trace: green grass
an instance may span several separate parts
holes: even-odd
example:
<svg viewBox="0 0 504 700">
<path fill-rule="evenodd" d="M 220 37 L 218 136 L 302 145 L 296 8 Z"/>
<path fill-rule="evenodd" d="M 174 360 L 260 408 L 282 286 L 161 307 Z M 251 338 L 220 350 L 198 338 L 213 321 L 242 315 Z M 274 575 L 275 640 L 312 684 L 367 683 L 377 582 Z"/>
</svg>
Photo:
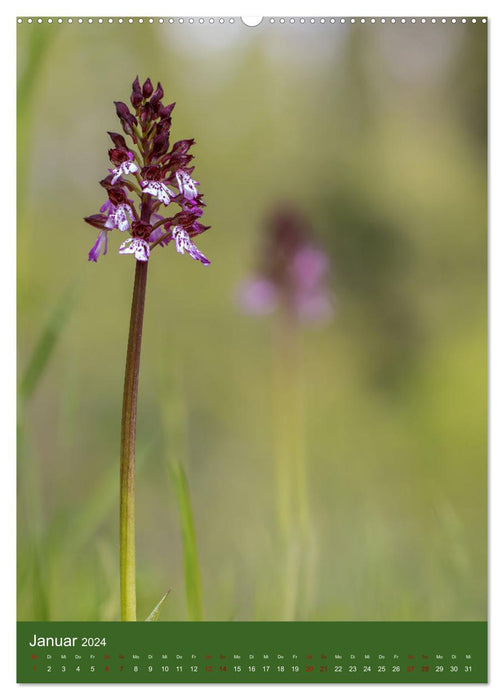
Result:
<svg viewBox="0 0 504 700">
<path fill-rule="evenodd" d="M 153 609 L 146 619 L 146 621 L 157 621 L 159 617 L 161 610 L 168 595 L 170 591 L 167 591 Z"/>
<path fill-rule="evenodd" d="M 195 529 L 188 482 L 182 464 L 178 462 L 172 461 L 169 468 L 172 483 L 178 508 L 181 533 L 183 544 L 185 584 L 188 615 L 191 621 L 199 621 L 203 619 L 202 586 Z"/>
<path fill-rule="evenodd" d="M 34 394 L 55 350 L 56 346 L 68 323 L 73 310 L 75 309 L 79 291 L 78 285 L 74 283 L 70 285 L 61 296 L 43 328 L 32 352 L 20 382 L 19 395 L 23 405 L 27 404 Z"/>
</svg>

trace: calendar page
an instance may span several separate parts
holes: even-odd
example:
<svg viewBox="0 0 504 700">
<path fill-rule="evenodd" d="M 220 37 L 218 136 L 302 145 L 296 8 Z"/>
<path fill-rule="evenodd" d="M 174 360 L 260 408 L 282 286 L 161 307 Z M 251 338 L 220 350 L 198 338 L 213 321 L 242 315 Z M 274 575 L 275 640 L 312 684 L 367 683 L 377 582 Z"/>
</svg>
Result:
<svg viewBox="0 0 504 700">
<path fill-rule="evenodd" d="M 22 683 L 486 683 L 487 677 L 487 19 L 483 17 L 375 17 L 66 17 L 17 18 L 17 181 L 18 475 L 17 680 Z"/>
</svg>

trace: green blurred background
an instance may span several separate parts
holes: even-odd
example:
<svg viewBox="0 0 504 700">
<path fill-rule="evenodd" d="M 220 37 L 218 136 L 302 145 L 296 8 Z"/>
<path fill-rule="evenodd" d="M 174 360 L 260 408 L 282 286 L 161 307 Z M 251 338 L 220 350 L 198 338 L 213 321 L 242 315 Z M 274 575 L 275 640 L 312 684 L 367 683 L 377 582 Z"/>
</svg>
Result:
<svg viewBox="0 0 504 700">
<path fill-rule="evenodd" d="M 296 616 L 315 620 L 469 620 L 486 618 L 486 25 L 413 25 L 269 24 L 247 29 L 239 20 L 223 24 L 76 24 L 18 25 L 18 332 L 19 378 L 18 619 L 23 620 L 118 619 L 118 457 L 123 375 L 133 276 L 133 260 L 114 255 L 122 237 L 114 231 L 107 256 L 94 265 L 86 260 L 97 233 L 81 220 L 98 209 L 104 198 L 98 183 L 109 167 L 107 130 L 120 131 L 112 100 L 128 100 L 134 75 L 163 83 L 166 102 L 175 101 L 172 140 L 195 137 L 195 173 L 208 204 L 203 222 L 213 226 L 197 243 L 213 263 L 206 269 L 169 249 L 157 249 L 150 262 L 139 399 L 137 502 L 138 616 L 145 617 L 168 587 L 172 589 L 159 619 L 187 619 L 181 527 L 169 465 L 173 457 L 182 459 L 190 488 L 202 578 L 204 620 L 279 620 L 284 597 L 274 478 L 275 436 L 271 379 L 273 318 L 251 318 L 240 314 L 235 301 L 237 284 L 252 273 L 266 216 L 277 201 L 292 201 L 311 222 L 317 240 L 331 255 L 337 312 L 330 325 L 303 330 L 304 415 L 311 521 L 309 568 L 310 592 Z"/>
</svg>

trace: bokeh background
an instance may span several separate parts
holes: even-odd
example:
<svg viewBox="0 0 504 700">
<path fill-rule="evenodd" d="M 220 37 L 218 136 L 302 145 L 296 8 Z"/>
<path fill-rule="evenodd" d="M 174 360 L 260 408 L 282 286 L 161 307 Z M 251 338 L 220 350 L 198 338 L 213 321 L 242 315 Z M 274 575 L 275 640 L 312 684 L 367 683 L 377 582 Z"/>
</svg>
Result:
<svg viewBox="0 0 504 700">
<path fill-rule="evenodd" d="M 207 269 L 169 248 L 155 251 L 150 263 L 139 398 L 137 504 L 138 611 L 144 618 L 168 587 L 172 589 L 159 619 L 188 620 L 180 516 L 169 465 L 175 457 L 184 465 L 191 498 L 201 573 L 204 620 L 274 620 L 282 617 L 285 582 L 277 522 L 274 471 L 276 427 L 272 405 L 272 337 L 276 317 L 252 318 L 241 314 L 236 302 L 236 287 L 251 274 L 262 241 L 264 221 L 277 201 L 292 201 L 311 223 L 316 242 L 330 254 L 336 313 L 330 324 L 302 330 L 303 415 L 310 510 L 310 553 L 303 565 L 311 587 L 294 616 L 314 620 L 485 620 L 486 616 L 486 25 L 392 25 L 268 22 L 249 29 L 238 19 L 233 23 L 105 23 L 18 25 L 18 359 L 19 377 L 18 618 L 22 620 L 118 620 L 118 457 L 123 375 L 133 276 L 133 260 L 115 255 L 121 234 L 114 232 L 107 256 L 91 265 L 86 256 L 97 234 L 81 220 L 101 206 L 104 194 L 98 183 L 109 167 L 107 130 L 120 131 L 112 100 L 127 101 L 135 75 L 163 83 L 167 103 L 175 100 L 172 139 L 196 138 L 194 170 L 208 204 L 203 222 L 212 226 L 197 242 L 213 264 Z"/>
</svg>

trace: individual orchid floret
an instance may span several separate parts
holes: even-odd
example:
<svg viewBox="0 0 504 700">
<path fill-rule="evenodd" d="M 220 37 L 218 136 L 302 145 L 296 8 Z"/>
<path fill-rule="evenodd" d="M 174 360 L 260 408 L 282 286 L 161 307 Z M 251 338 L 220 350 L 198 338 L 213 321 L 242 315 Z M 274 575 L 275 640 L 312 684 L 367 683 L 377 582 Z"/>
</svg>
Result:
<svg viewBox="0 0 504 700">
<path fill-rule="evenodd" d="M 138 167 L 134 161 L 134 157 L 133 153 L 129 152 L 127 154 L 127 158 L 124 160 L 114 169 L 110 172 L 114 175 L 110 183 L 113 185 L 123 176 L 136 173 L 138 171 Z"/>
<path fill-rule="evenodd" d="M 123 232 L 127 230 L 130 226 L 128 218 L 133 222 L 134 218 L 132 209 L 130 205 L 126 203 L 120 203 L 109 216 L 107 223 L 113 222 L 113 226 L 106 226 L 112 228 L 116 228 Z"/>
<path fill-rule="evenodd" d="M 107 152 L 113 168 L 99 183 L 107 192 L 107 198 L 97 214 L 86 217 L 85 221 L 101 231 L 87 257 L 94 262 L 107 251 L 108 235 L 112 230 L 127 231 L 131 237 L 122 243 L 119 250 L 120 255 L 133 255 L 138 262 L 147 262 L 154 247 L 167 248 L 173 240 L 178 253 L 186 253 L 208 266 L 209 261 L 191 241 L 194 237 L 203 233 L 209 228 L 200 222 L 204 209 L 203 195 L 197 191 L 199 183 L 192 177 L 193 169 L 191 162 L 194 156 L 189 153 L 195 139 L 187 138 L 171 143 L 172 113 L 176 103 L 165 105 L 161 102 L 165 94 L 159 82 L 155 88 L 148 77 L 141 86 L 138 76 L 133 83 L 129 106 L 123 102 L 115 102 L 116 111 L 125 135 L 108 131 L 113 145 Z M 163 209 L 169 206 L 167 215 Z"/>
<path fill-rule="evenodd" d="M 194 200 L 198 196 L 198 192 L 196 186 L 200 184 L 200 183 L 192 179 L 190 175 L 186 171 L 182 170 L 177 170 L 176 177 L 178 185 L 180 192 L 186 199 L 190 200 Z"/>
<path fill-rule="evenodd" d="M 169 204 L 171 200 L 177 196 L 175 192 L 162 182 L 151 180 L 153 181 L 142 181 L 142 192 L 150 194 L 155 197 L 164 204 L 167 205 Z"/>
<path fill-rule="evenodd" d="M 193 242 L 185 229 L 180 226 L 174 226 L 172 237 L 175 243 L 175 247 L 177 252 L 183 255 L 186 251 L 194 260 L 200 261 L 205 266 L 209 265 L 210 261 L 202 254 Z"/>
<path fill-rule="evenodd" d="M 138 261 L 147 262 L 150 255 L 150 248 L 148 243 L 144 240 L 140 238 L 129 238 L 120 245 L 119 254 L 127 255 L 128 254 L 133 254 Z"/>
<path fill-rule="evenodd" d="M 89 252 L 88 257 L 89 261 L 97 262 L 101 252 L 104 256 L 107 252 L 108 236 L 108 230 L 102 230 L 99 234 L 94 245 Z"/>
</svg>

